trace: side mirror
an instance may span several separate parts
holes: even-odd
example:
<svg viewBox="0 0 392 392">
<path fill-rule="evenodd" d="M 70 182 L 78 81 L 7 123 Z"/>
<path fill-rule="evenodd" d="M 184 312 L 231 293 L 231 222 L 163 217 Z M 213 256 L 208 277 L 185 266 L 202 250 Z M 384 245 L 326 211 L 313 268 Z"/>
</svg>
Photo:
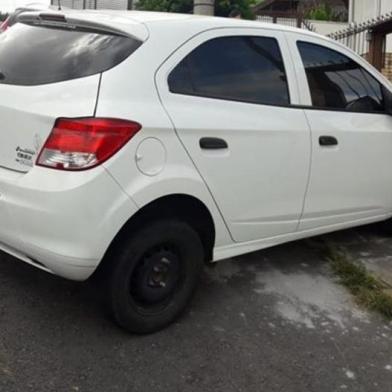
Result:
<svg viewBox="0 0 392 392">
<path fill-rule="evenodd" d="M 392 91 L 387 88 L 388 87 L 383 86 L 383 92 L 385 108 L 386 112 L 390 115 L 392 115 Z"/>
</svg>

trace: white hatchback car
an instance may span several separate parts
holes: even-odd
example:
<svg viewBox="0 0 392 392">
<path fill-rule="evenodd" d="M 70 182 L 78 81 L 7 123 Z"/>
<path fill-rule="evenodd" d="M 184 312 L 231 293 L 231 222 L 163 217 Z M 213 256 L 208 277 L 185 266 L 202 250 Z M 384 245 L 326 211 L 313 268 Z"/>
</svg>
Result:
<svg viewBox="0 0 392 392">
<path fill-rule="evenodd" d="M 105 277 L 108 301 L 116 322 L 129 331 L 144 333 L 156 331 L 174 320 L 188 303 L 204 264 L 294 240 L 392 217 L 392 88 L 388 81 L 360 57 L 338 43 L 310 32 L 250 21 L 184 15 L 137 12 L 70 12 L 21 14 L 19 22 L 0 36 L 0 248 L 34 266 L 66 278 L 83 281 L 97 271 Z"/>
</svg>

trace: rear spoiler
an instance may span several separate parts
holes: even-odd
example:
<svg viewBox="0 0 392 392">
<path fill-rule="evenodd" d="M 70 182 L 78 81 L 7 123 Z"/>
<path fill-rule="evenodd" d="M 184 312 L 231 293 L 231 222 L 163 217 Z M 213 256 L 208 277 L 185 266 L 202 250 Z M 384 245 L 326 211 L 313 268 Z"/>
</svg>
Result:
<svg viewBox="0 0 392 392">
<path fill-rule="evenodd" d="M 80 19 L 67 15 L 55 12 L 39 12 L 41 13 L 33 12 L 24 12 L 17 17 L 17 22 L 26 24 L 50 27 L 71 30 L 85 31 L 106 34 L 128 37 L 137 38 L 121 30 L 102 24 L 87 20 Z"/>
</svg>

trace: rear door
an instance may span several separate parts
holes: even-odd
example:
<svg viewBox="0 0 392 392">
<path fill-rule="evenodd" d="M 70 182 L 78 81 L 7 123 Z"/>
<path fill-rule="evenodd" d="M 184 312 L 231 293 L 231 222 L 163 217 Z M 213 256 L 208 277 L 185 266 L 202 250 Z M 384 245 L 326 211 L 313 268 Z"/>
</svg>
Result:
<svg viewBox="0 0 392 392">
<path fill-rule="evenodd" d="M 204 179 L 224 217 L 235 241 L 249 241 L 294 232 L 297 227 L 302 210 L 310 163 L 310 133 L 303 110 L 290 106 L 298 102 L 298 92 L 292 65 L 284 37 L 277 31 L 257 29 L 228 29 L 207 31 L 189 41 L 168 59 L 157 74 L 157 84 L 165 107 L 173 122 L 182 143 Z"/>
<path fill-rule="evenodd" d="M 380 77 L 361 59 L 348 50 L 334 43 L 303 35 L 288 34 L 302 90 L 302 100 L 312 133 L 312 167 L 304 211 L 300 227 L 305 230 L 334 225 L 350 225 L 379 219 L 390 212 L 392 207 L 392 117 L 386 113 L 384 88 Z"/>
<path fill-rule="evenodd" d="M 81 30 L 76 26 L 61 25 L 53 26 L 18 23 L 0 35 L 0 167 L 27 173 L 33 165 L 37 155 L 58 117 L 88 117 L 94 115 L 100 80 L 100 73 L 115 66 L 130 55 L 142 42 L 132 38 L 98 31 L 97 27 L 93 30 L 85 27 Z"/>
</svg>

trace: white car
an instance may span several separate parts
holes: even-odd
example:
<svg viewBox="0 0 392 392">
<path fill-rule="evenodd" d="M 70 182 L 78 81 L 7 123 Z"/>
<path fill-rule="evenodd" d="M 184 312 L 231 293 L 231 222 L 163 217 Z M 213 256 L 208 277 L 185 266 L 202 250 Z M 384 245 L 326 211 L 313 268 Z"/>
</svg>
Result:
<svg viewBox="0 0 392 392">
<path fill-rule="evenodd" d="M 392 207 L 392 87 L 386 79 L 358 55 L 334 41 L 306 31 L 256 22 L 219 18 L 139 12 L 70 12 L 23 13 L 17 24 L 0 36 L 0 249 L 46 271 L 73 280 L 86 281 L 93 273 L 103 275 L 108 301 L 116 322 L 130 332 L 145 333 L 156 331 L 173 321 L 186 308 L 204 264 L 305 237 L 391 218 Z"/>
</svg>

